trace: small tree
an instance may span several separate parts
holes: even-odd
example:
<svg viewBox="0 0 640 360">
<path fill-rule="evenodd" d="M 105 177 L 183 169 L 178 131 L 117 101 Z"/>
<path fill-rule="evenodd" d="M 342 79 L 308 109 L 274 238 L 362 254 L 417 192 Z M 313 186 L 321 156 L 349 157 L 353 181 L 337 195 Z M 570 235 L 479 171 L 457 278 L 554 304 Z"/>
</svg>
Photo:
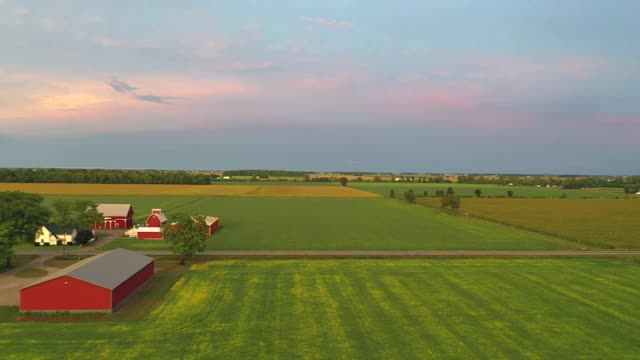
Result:
<svg viewBox="0 0 640 360">
<path fill-rule="evenodd" d="M 14 225 L 10 222 L 6 222 L 4 223 L 0 223 L 0 258 L 6 259 L 6 266 L 9 267 L 11 266 L 11 257 L 14 252 L 12 248 L 16 245 L 17 241 L 13 235 L 11 230 Z"/>
<path fill-rule="evenodd" d="M 341 177 L 340 180 L 340 184 L 344 187 L 348 186 L 347 185 L 349 180 L 345 177 Z"/>
<path fill-rule="evenodd" d="M 450 196 L 456 195 L 455 194 L 455 192 L 452 187 L 448 187 L 447 191 L 446 189 L 446 194 Z"/>
<path fill-rule="evenodd" d="M 77 226 L 83 228 L 91 228 L 95 223 L 101 224 L 104 220 L 104 215 L 96 210 L 97 205 L 91 204 L 86 210 L 82 212 L 78 215 Z"/>
<path fill-rule="evenodd" d="M 460 197 L 453 195 L 447 195 L 442 197 L 441 202 L 441 208 L 445 209 L 449 209 L 452 211 L 458 211 L 461 206 L 461 201 Z"/>
<path fill-rule="evenodd" d="M 425 190 L 423 193 L 424 198 L 425 197 L 428 197 L 428 191 Z"/>
<path fill-rule="evenodd" d="M 412 203 L 410 204 L 416 203 L 416 197 L 415 193 L 413 189 L 410 189 L 403 194 L 408 203 Z"/>
<path fill-rule="evenodd" d="M 476 189 L 475 188 L 474 193 L 476 196 L 476 197 L 480 198 L 482 194 L 482 190 L 480 189 Z"/>
<path fill-rule="evenodd" d="M 391 198 L 395 198 L 395 191 L 394 189 L 390 189 L 389 196 Z"/>
<path fill-rule="evenodd" d="M 511 190 L 508 190 L 507 192 L 507 196 L 510 198 L 512 198 L 514 194 L 515 193 Z"/>
<path fill-rule="evenodd" d="M 176 214 L 174 217 L 174 225 L 167 223 L 162 227 L 162 233 L 165 241 L 167 241 L 169 248 L 172 252 L 180 257 L 180 265 L 184 265 L 186 257 L 191 257 L 201 251 L 205 250 L 206 246 L 207 232 L 207 226 L 203 216 L 191 216 L 184 214 Z"/>
</svg>

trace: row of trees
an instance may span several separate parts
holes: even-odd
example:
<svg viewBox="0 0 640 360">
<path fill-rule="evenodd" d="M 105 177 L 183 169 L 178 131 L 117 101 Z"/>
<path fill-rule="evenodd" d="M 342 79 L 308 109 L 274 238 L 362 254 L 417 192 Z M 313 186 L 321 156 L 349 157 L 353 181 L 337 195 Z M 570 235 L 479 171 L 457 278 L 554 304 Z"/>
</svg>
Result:
<svg viewBox="0 0 640 360">
<path fill-rule="evenodd" d="M 204 174 L 195 174 L 184 171 L 135 170 L 86 169 L 0 169 L 0 182 L 15 183 L 85 183 L 108 184 L 185 184 L 202 185 L 211 184 L 212 176 Z"/>
<path fill-rule="evenodd" d="M 43 204 L 44 198 L 40 195 L 17 192 L 0 192 L 0 258 L 6 260 L 6 266 L 10 266 L 13 253 L 13 247 L 19 242 L 33 237 L 39 226 L 48 222 L 51 213 Z"/>
<path fill-rule="evenodd" d="M 300 171 L 278 170 L 229 170 L 223 172 L 223 176 L 247 176 L 258 177 L 262 179 L 267 179 L 272 176 L 279 177 L 303 177 L 308 172 Z"/>
</svg>

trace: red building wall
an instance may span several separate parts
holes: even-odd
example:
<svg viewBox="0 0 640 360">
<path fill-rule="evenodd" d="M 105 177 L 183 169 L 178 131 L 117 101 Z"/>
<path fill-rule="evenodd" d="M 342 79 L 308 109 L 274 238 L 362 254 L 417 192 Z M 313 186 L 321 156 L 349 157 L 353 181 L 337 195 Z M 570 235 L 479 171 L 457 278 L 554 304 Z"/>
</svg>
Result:
<svg viewBox="0 0 640 360">
<path fill-rule="evenodd" d="M 137 236 L 138 239 L 163 239 L 162 232 L 144 232 L 138 231 Z"/>
<path fill-rule="evenodd" d="M 210 236 L 214 233 L 216 232 L 219 227 L 219 220 L 211 224 L 209 228 L 208 235 Z"/>
<path fill-rule="evenodd" d="M 149 227 L 160 227 L 163 225 L 160 219 L 155 215 L 152 215 L 148 217 L 146 221 L 146 226 Z"/>
<path fill-rule="evenodd" d="M 112 300 L 113 308 L 115 308 L 134 291 L 140 286 L 146 282 L 154 273 L 154 262 L 152 262 L 146 266 L 113 290 L 112 295 Z"/>
<path fill-rule="evenodd" d="M 20 311 L 57 311 L 55 310 L 107 311 L 111 310 L 111 300 L 112 302 L 111 290 L 107 289 L 67 276 L 63 276 L 58 278 L 26 288 L 21 290 L 20 303 Z"/>
</svg>

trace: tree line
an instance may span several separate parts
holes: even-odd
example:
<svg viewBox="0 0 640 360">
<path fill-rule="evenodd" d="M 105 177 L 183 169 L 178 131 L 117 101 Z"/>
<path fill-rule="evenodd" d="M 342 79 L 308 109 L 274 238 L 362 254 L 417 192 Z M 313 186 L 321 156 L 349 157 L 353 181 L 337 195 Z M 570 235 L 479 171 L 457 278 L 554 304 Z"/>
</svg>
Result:
<svg viewBox="0 0 640 360">
<path fill-rule="evenodd" d="M 91 169 L 8 169 L 0 169 L 0 182 L 11 183 L 80 183 L 103 184 L 179 184 L 202 185 L 211 184 L 212 178 L 210 175 L 200 174 L 195 174 L 185 171 L 136 170 Z"/>
</svg>

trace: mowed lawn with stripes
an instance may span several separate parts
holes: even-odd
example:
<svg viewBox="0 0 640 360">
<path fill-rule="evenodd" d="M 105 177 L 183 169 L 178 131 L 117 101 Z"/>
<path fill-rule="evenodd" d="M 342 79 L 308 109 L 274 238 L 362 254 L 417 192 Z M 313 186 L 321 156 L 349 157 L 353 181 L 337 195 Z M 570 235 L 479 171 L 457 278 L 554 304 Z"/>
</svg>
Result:
<svg viewBox="0 0 640 360">
<path fill-rule="evenodd" d="M 142 321 L 127 323 L 8 323 L 0 325 L 0 359 L 63 359 L 207 359 L 211 358 L 240 359 L 280 358 L 373 359 L 454 358 L 458 359 L 575 358 L 638 359 L 640 352 L 640 307 L 636 300 L 640 295 L 640 263 L 629 260 L 585 259 L 451 259 L 447 260 L 288 260 L 220 261 L 194 265 L 172 289 L 161 306 Z"/>
</svg>

